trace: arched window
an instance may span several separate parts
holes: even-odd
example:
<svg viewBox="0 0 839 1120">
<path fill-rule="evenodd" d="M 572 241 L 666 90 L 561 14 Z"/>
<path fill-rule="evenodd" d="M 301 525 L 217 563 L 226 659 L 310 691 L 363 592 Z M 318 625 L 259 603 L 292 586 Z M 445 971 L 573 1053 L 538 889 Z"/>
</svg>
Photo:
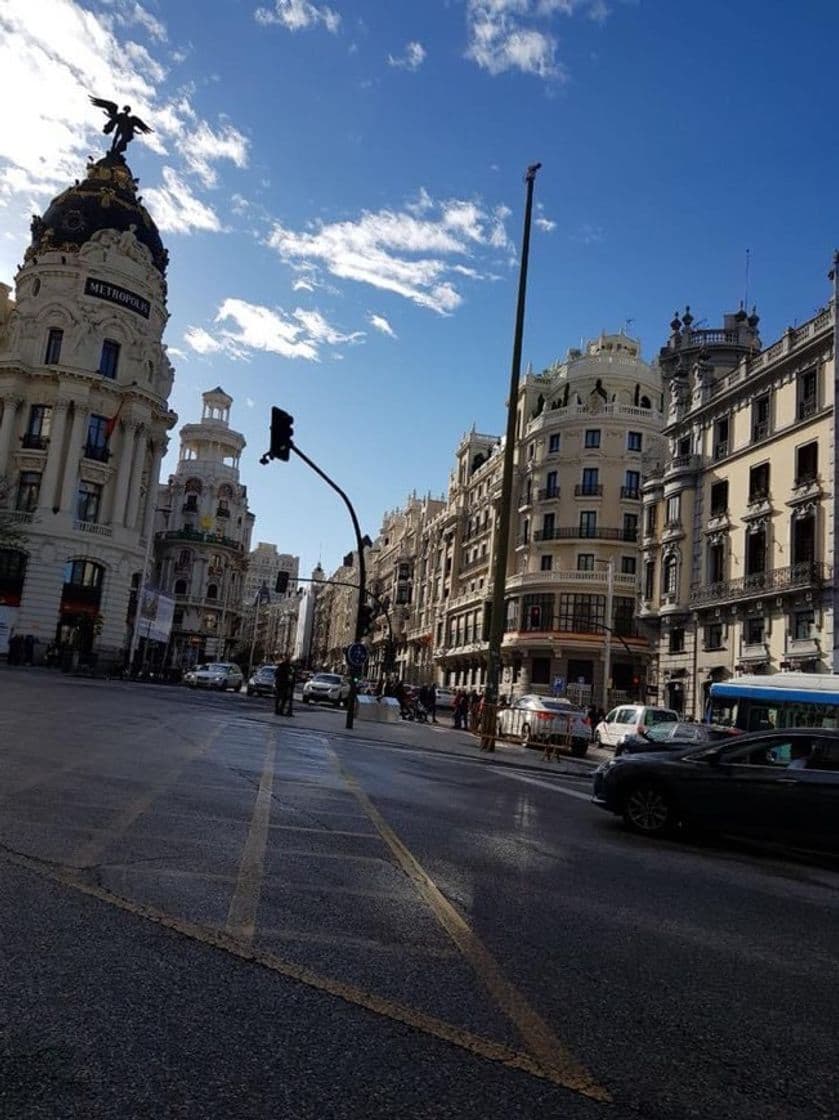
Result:
<svg viewBox="0 0 839 1120">
<path fill-rule="evenodd" d="M 64 584 L 93 589 L 101 586 L 104 569 L 101 565 L 89 560 L 79 559 L 66 562 L 64 573 Z"/>
<path fill-rule="evenodd" d="M 175 582 L 174 589 L 174 594 L 177 596 L 185 596 L 187 593 L 187 583 L 185 579 L 180 579 Z"/>
<path fill-rule="evenodd" d="M 206 598 L 209 600 L 216 600 L 218 597 L 218 588 L 216 584 L 211 584 L 207 586 Z"/>
<path fill-rule="evenodd" d="M 678 557 L 672 553 L 665 557 L 662 570 L 663 582 L 663 593 L 669 595 L 676 595 L 678 591 Z"/>
</svg>

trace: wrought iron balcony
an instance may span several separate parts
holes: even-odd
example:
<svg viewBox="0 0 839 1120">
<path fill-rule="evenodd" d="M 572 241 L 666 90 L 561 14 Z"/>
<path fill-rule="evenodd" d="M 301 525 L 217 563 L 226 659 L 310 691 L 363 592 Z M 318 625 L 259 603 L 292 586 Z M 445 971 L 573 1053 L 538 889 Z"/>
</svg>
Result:
<svg viewBox="0 0 839 1120">
<path fill-rule="evenodd" d="M 539 530 L 533 533 L 533 541 L 541 541 L 567 539 L 586 539 L 607 540 L 633 543 L 637 541 L 638 535 L 638 528 L 614 528 L 581 525 L 566 527 L 557 527 Z M 528 543 L 522 539 L 522 543 Z"/>
<path fill-rule="evenodd" d="M 539 489 L 538 492 L 538 498 L 541 502 L 543 500 L 556 499 L 560 497 L 560 487 L 556 486 Z"/>
<path fill-rule="evenodd" d="M 579 483 L 575 487 L 575 496 L 598 497 L 602 496 L 603 492 L 603 484 L 597 484 Z"/>
<path fill-rule="evenodd" d="M 632 487 L 622 486 L 620 492 L 621 499 L 630 500 L 640 500 L 641 496 L 640 488 L 636 487 Z"/>
<path fill-rule="evenodd" d="M 24 450 L 37 450 L 42 451 L 48 448 L 49 439 L 39 434 L 31 433 L 25 433 L 21 438 L 21 444 Z"/>
<path fill-rule="evenodd" d="M 759 572 L 733 580 L 710 584 L 692 591 L 690 597 L 690 604 L 694 606 L 713 603 L 721 603 L 750 598 L 759 598 L 772 593 L 780 593 L 803 588 L 821 586 L 829 577 L 829 566 L 821 562 L 801 562 L 788 567 Z"/>
<path fill-rule="evenodd" d="M 109 460 L 111 454 L 106 445 L 96 445 L 87 443 L 84 448 L 83 454 L 85 458 L 94 461 L 105 463 Z"/>
</svg>

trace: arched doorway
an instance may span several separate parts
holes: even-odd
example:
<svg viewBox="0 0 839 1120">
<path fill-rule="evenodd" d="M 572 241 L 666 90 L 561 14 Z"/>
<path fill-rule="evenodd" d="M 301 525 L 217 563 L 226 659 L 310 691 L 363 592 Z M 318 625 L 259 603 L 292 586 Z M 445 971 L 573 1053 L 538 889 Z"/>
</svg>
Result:
<svg viewBox="0 0 839 1120">
<path fill-rule="evenodd" d="M 65 565 L 63 586 L 56 640 L 60 647 L 76 650 L 83 655 L 91 652 L 98 629 L 99 615 L 105 569 L 102 565 L 87 559 L 71 559 Z"/>
</svg>

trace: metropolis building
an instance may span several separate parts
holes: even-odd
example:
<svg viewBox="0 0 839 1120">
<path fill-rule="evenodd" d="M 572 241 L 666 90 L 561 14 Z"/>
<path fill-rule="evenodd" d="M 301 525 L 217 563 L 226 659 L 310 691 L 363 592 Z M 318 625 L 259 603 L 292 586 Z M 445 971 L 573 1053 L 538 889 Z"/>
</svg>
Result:
<svg viewBox="0 0 839 1120">
<path fill-rule="evenodd" d="M 168 256 L 154 222 L 138 196 L 136 180 L 121 155 L 109 155 L 88 165 L 85 177 L 60 194 L 31 225 L 31 241 L 13 288 L 0 284 L 0 477 L 6 514 L 20 534 L 13 547 L 0 547 L 0 605 L 8 630 L 35 639 L 35 662 L 53 642 L 84 657 L 96 653 L 100 668 L 122 663 L 130 641 L 130 591 L 137 585 L 153 523 L 159 469 L 176 416 L 167 407 L 174 373 L 161 340 L 168 317 L 166 275 Z"/>
</svg>

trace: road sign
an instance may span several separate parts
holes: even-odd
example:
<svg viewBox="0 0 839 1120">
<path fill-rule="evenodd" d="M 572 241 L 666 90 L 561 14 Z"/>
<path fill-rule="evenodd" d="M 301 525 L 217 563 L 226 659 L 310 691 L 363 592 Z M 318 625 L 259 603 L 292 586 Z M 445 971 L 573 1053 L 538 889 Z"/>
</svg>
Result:
<svg viewBox="0 0 839 1120">
<path fill-rule="evenodd" d="M 554 695 L 559 696 L 563 694 L 566 686 L 566 682 L 565 678 L 561 676 L 554 677 L 553 688 Z"/>
<path fill-rule="evenodd" d="M 360 669 L 365 665 L 368 657 L 367 647 L 363 643 L 357 642 L 347 647 L 346 654 L 346 661 L 351 668 Z"/>
</svg>

